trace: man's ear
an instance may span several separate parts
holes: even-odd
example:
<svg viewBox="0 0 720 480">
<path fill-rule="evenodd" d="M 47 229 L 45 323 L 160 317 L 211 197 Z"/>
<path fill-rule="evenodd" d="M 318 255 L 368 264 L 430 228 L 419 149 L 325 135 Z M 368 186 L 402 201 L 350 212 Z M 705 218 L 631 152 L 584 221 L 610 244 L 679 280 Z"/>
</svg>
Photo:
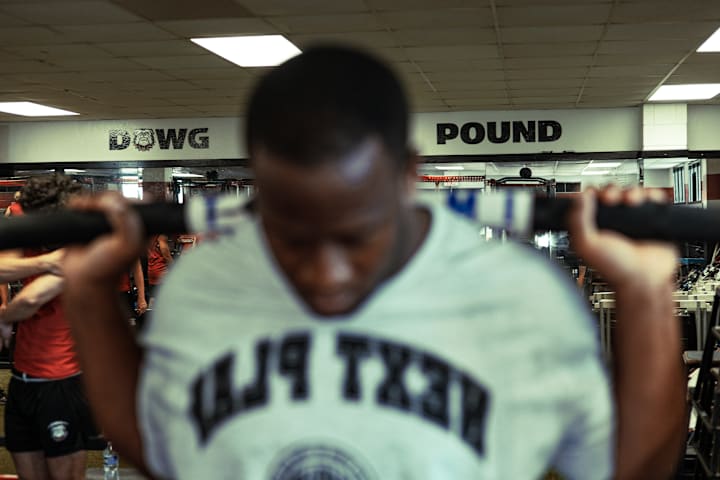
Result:
<svg viewBox="0 0 720 480">
<path fill-rule="evenodd" d="M 413 148 L 408 150 L 405 163 L 403 167 L 404 170 L 401 176 L 403 183 L 401 186 L 403 192 L 403 196 L 408 204 L 414 203 L 416 197 L 417 167 L 421 160 L 419 155 L 416 149 Z"/>
</svg>

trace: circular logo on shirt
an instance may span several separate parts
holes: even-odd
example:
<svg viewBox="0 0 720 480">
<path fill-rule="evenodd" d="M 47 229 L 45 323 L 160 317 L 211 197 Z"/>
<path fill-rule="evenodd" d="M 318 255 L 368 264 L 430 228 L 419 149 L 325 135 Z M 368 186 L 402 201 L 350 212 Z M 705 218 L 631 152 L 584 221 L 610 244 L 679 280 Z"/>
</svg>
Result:
<svg viewBox="0 0 720 480">
<path fill-rule="evenodd" d="M 50 434 L 51 438 L 54 442 L 61 442 L 67 438 L 69 433 L 68 422 L 62 421 L 54 421 L 49 424 L 47 428 Z"/>
<path fill-rule="evenodd" d="M 371 470 L 363 465 L 355 458 L 351 457 L 348 453 L 337 448 L 320 445 L 314 445 L 296 448 L 284 455 L 270 478 L 274 480 L 374 480 L 374 476 L 370 474 Z"/>
</svg>

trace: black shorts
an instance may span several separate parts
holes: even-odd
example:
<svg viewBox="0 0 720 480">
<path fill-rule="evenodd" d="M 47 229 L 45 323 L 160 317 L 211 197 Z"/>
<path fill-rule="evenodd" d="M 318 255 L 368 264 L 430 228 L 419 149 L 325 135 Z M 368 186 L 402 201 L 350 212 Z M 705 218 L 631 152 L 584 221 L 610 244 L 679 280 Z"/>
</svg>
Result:
<svg viewBox="0 0 720 480">
<path fill-rule="evenodd" d="M 24 381 L 13 376 L 10 381 L 7 402 L 5 408 L 5 426 L 6 448 L 11 452 L 43 451 L 46 457 L 56 457 L 70 454 L 87 449 L 88 443 L 98 435 L 82 385 L 81 374 L 66 379 L 47 381 Z"/>
</svg>

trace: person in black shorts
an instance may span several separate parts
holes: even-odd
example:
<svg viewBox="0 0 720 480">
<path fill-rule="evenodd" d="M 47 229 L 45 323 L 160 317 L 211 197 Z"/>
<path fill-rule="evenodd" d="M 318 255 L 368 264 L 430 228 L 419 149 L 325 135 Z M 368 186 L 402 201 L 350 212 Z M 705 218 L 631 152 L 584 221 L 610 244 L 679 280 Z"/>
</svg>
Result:
<svg viewBox="0 0 720 480">
<path fill-rule="evenodd" d="M 60 300 L 60 294 L 66 285 L 60 266 L 64 252 L 57 250 L 38 249 L 19 252 L 5 252 L 0 258 L 0 282 L 9 282 L 22 279 L 24 286 L 0 312 L 0 330 L 7 336 L 10 325 L 17 322 L 14 344 L 12 373 L 5 412 L 5 427 L 6 447 L 11 453 L 19 477 L 28 480 L 63 479 L 85 479 L 87 444 L 96 433 L 82 384 L 81 371 L 75 352 L 75 345 Z M 50 212 L 62 208 L 70 197 L 79 193 L 80 189 L 68 176 L 32 177 L 23 188 L 22 205 L 25 212 Z"/>
</svg>

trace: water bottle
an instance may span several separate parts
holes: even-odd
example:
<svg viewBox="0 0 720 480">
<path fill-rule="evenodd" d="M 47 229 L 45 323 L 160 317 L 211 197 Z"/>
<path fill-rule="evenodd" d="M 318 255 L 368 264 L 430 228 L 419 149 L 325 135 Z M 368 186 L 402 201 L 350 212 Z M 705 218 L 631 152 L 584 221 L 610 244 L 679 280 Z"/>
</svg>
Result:
<svg viewBox="0 0 720 480">
<path fill-rule="evenodd" d="M 106 446 L 103 452 L 103 462 L 104 480 L 119 480 L 119 458 L 117 452 L 114 451 L 112 447 L 111 442 L 108 441 Z"/>
</svg>

